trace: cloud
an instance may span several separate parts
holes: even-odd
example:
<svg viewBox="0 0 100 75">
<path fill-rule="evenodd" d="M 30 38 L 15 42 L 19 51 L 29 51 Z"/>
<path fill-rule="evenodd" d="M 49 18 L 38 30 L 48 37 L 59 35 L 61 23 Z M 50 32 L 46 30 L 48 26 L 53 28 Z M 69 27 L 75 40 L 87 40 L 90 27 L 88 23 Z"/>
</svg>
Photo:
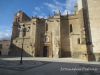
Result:
<svg viewBox="0 0 100 75">
<path fill-rule="evenodd" d="M 33 11 L 33 16 L 36 17 L 43 18 L 47 18 L 47 15 L 45 13 L 41 12 L 39 12 Z M 40 13 L 41 13 L 41 14 L 40 15 Z"/>
<path fill-rule="evenodd" d="M 46 5 L 50 11 L 54 12 L 58 12 L 60 10 L 62 14 L 62 15 L 66 15 L 68 11 L 69 14 L 73 14 L 74 10 L 75 1 L 77 0 L 68 0 L 64 3 L 62 3 L 57 0 L 53 0 L 54 3 L 50 4 L 52 3 L 44 3 L 45 7 Z"/>
<path fill-rule="evenodd" d="M 62 3 L 56 0 L 53 0 L 56 5 L 58 6 L 62 6 L 66 7 L 66 3 Z"/>
<path fill-rule="evenodd" d="M 62 12 L 62 15 L 73 14 L 75 13 L 69 10 L 66 10 Z"/>
<path fill-rule="evenodd" d="M 63 13 L 62 11 L 62 15 L 66 15 L 68 13 L 66 9 Z"/>
<path fill-rule="evenodd" d="M 43 7 L 34 7 L 34 9 L 32 15 L 32 16 L 42 18 L 47 18 L 47 14 L 45 13 L 43 9 L 45 8 Z"/>
<path fill-rule="evenodd" d="M 54 4 L 48 3 L 44 3 L 45 6 L 47 6 L 49 10 L 53 13 L 58 11 L 58 9 L 56 5 Z"/>
<path fill-rule="evenodd" d="M 37 16 L 37 12 L 35 11 L 33 11 L 32 14 L 33 16 Z"/>
<path fill-rule="evenodd" d="M 44 3 L 44 5 L 48 6 L 51 10 L 52 8 L 52 11 L 56 9 L 56 6 L 54 4 L 48 3 Z"/>
<path fill-rule="evenodd" d="M 42 15 L 37 17 L 47 19 L 49 17 L 46 16 L 42 16 Z"/>
<path fill-rule="evenodd" d="M 42 9 L 40 7 L 36 7 L 34 8 L 36 11 L 40 11 Z"/>
<path fill-rule="evenodd" d="M 34 7 L 33 12 L 33 16 L 38 16 L 42 18 L 45 17 L 47 17 L 47 14 L 46 12 L 51 12 L 49 13 L 48 14 L 52 14 L 53 16 L 54 12 L 59 12 L 60 9 L 62 15 L 66 15 L 68 11 L 69 14 L 73 14 L 74 10 L 74 5 L 76 0 L 67 0 L 64 2 L 60 2 L 60 0 L 53 0 L 52 3 L 48 2 L 44 2 L 43 5 L 44 6 L 38 7 L 39 6 Z M 45 11 L 45 10 L 46 10 L 47 11 Z"/>
<path fill-rule="evenodd" d="M 0 40 L 6 39 L 4 40 L 10 40 L 11 38 L 11 30 L 7 29 L 8 30 L 0 31 Z"/>
</svg>

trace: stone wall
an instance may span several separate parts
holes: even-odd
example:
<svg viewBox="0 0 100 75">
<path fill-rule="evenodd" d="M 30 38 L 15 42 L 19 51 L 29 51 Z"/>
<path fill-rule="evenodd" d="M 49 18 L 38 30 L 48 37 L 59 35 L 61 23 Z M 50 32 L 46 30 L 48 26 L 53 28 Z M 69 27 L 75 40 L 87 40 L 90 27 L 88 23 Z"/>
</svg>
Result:
<svg viewBox="0 0 100 75">
<path fill-rule="evenodd" d="M 100 27 L 99 23 L 100 25 L 100 20 L 99 22 L 100 18 L 100 15 L 99 17 L 100 11 L 100 6 L 99 8 L 100 2 L 99 0 L 86 0 L 87 4 L 88 15 L 86 16 L 88 16 L 90 29 L 91 35 L 92 38 L 91 38 L 93 50 L 93 52 L 95 55 L 96 60 L 98 60 L 100 58 L 99 53 L 100 55 L 100 47 L 99 49 L 100 43 L 100 31 L 98 31 Z M 84 6 L 84 8 L 85 8 L 85 7 Z M 99 56 L 99 57 L 98 58 L 98 56 Z"/>
<path fill-rule="evenodd" d="M 100 18 L 99 13 L 100 15 L 100 9 L 99 4 L 100 6 L 100 0 L 87 0 L 88 6 L 87 5 L 88 9 L 88 13 L 89 21 L 91 32 L 92 39 L 93 47 L 93 52 L 95 53 L 99 52 L 100 54 L 100 47 L 99 49 L 100 43 L 99 44 L 100 41 L 100 31 L 98 31 L 100 27 L 99 23 L 100 25 Z"/>
<path fill-rule="evenodd" d="M 10 40 L 2 40 L 0 44 L 2 45 L 2 46 L 1 50 L 0 48 L 1 56 L 7 56 L 9 52 L 10 44 Z"/>
<path fill-rule="evenodd" d="M 70 39 L 69 36 L 70 32 L 69 28 L 70 30 L 69 23 L 68 15 L 64 16 L 62 16 L 61 19 L 61 27 L 60 25 L 61 32 L 60 30 L 61 34 L 60 32 L 61 36 L 61 56 L 64 57 L 71 57 L 70 44 Z"/>
<path fill-rule="evenodd" d="M 53 17 L 48 19 L 47 21 L 48 27 L 48 31 L 47 32 L 51 35 L 50 38 L 51 38 L 50 43 L 50 50 L 49 50 L 51 57 L 57 58 L 60 57 L 60 21 L 61 23 L 60 19 L 60 15 L 57 15 L 53 16 Z"/>
</svg>

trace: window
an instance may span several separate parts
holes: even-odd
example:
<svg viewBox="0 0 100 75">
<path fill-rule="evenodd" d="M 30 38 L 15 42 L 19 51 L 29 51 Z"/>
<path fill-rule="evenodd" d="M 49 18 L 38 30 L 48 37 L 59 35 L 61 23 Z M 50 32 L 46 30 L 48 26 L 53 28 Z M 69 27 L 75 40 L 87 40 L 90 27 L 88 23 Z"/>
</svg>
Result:
<svg viewBox="0 0 100 75">
<path fill-rule="evenodd" d="M 23 37 L 26 36 L 26 28 L 23 28 Z"/>
<path fill-rule="evenodd" d="M 70 33 L 73 32 L 72 24 L 70 24 Z"/>
<path fill-rule="evenodd" d="M 30 27 L 27 28 L 30 29 Z"/>
<path fill-rule="evenodd" d="M 48 24 L 46 22 L 46 31 L 48 31 Z"/>
<path fill-rule="evenodd" d="M 80 43 L 80 39 L 79 37 L 77 41 L 78 43 L 79 45 Z"/>
<path fill-rule="evenodd" d="M 0 54 L 1 56 L 1 52 L 0 50 Z"/>
<path fill-rule="evenodd" d="M 24 24 L 23 23 L 22 33 L 23 37 L 27 35 L 26 34 L 27 29 L 26 29 Z"/>
<path fill-rule="evenodd" d="M 0 44 L 0 49 L 2 49 L 2 44 Z"/>
<path fill-rule="evenodd" d="M 25 25 L 23 23 L 23 27 L 25 27 Z"/>
<path fill-rule="evenodd" d="M 35 25 L 35 23 L 32 24 Z"/>
</svg>

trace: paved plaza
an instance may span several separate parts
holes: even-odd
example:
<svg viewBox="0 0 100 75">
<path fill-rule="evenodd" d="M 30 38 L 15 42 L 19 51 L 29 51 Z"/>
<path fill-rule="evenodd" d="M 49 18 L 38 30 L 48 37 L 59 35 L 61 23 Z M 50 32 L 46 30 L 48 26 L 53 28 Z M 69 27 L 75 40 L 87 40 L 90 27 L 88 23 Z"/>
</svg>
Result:
<svg viewBox="0 0 100 75">
<path fill-rule="evenodd" d="M 58 59 L 50 58 L 33 58 L 29 57 L 25 58 L 24 56 L 23 60 L 23 64 L 18 63 L 20 62 L 20 57 L 18 58 L 0 58 L 0 75 L 100 75 L 100 66 L 99 62 L 88 62 L 83 60 L 68 58 L 62 58 Z"/>
</svg>

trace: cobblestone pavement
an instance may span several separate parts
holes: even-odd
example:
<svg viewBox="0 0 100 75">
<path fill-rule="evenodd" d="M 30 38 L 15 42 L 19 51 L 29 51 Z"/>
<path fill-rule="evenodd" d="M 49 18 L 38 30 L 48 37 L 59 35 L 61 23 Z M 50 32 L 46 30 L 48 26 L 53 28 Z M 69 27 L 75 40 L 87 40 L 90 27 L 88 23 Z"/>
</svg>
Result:
<svg viewBox="0 0 100 75">
<path fill-rule="evenodd" d="M 100 75 L 100 66 L 99 62 L 91 62 L 89 63 L 85 61 L 78 60 L 68 59 L 70 58 L 66 59 L 67 58 L 60 59 L 40 58 L 25 58 L 24 57 L 22 66 L 20 63 L 19 65 L 20 58 L 0 58 L 1 59 L 0 62 L 0 75 Z"/>
</svg>

